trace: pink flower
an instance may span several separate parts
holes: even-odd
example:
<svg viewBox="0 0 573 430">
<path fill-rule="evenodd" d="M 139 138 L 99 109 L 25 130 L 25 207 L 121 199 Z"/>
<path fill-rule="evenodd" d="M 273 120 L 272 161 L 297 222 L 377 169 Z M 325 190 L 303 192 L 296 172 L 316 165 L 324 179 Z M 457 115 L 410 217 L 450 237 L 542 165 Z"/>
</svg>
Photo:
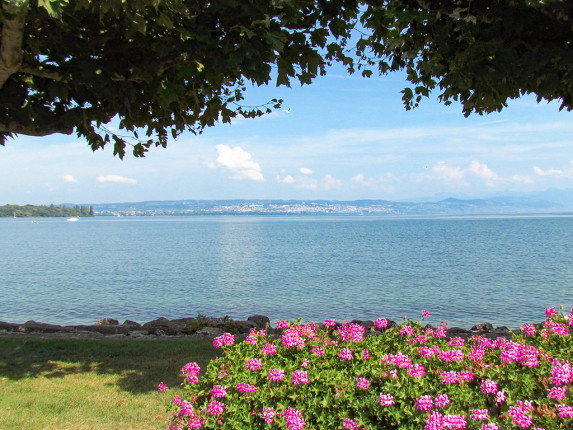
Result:
<svg viewBox="0 0 573 430">
<path fill-rule="evenodd" d="M 428 395 L 425 395 L 415 399 L 415 407 L 421 411 L 430 411 L 433 409 L 434 403 L 432 397 Z"/>
<path fill-rule="evenodd" d="M 487 409 L 473 409 L 470 418 L 474 420 L 487 420 L 489 417 L 489 410 Z"/>
<path fill-rule="evenodd" d="M 434 401 L 436 407 L 438 408 L 442 408 L 446 407 L 451 404 L 450 403 L 449 395 L 445 394 L 440 394 L 438 395 L 437 395 Z"/>
<path fill-rule="evenodd" d="M 414 334 L 413 328 L 410 326 L 405 326 L 399 331 L 402 336 L 410 335 L 408 336 L 410 336 Z"/>
<path fill-rule="evenodd" d="M 448 351 L 440 351 L 438 354 L 438 358 L 439 358 L 447 362 L 456 361 L 463 361 L 465 357 L 465 355 L 463 351 L 456 349 Z"/>
<path fill-rule="evenodd" d="M 370 358 L 369 351 L 369 350 L 365 348 L 362 353 L 363 359 L 368 360 Z"/>
<path fill-rule="evenodd" d="M 211 400 L 211 401 L 208 406 L 208 413 L 211 415 L 218 415 L 223 413 L 225 404 L 220 402 L 216 400 Z"/>
<path fill-rule="evenodd" d="M 252 344 L 252 345 L 256 345 L 257 343 L 257 338 L 254 336 L 250 335 L 246 337 L 245 341 Z"/>
<path fill-rule="evenodd" d="M 227 395 L 226 391 L 227 387 L 226 386 L 214 385 L 211 391 L 211 395 L 216 398 L 223 398 Z"/>
<path fill-rule="evenodd" d="M 510 406 L 508 411 L 509 415 L 513 418 L 512 423 L 526 429 L 532 426 L 533 422 L 532 417 L 528 415 L 533 408 L 533 401 L 528 401 L 524 402 L 518 400 L 516 406 Z"/>
<path fill-rule="evenodd" d="M 388 327 L 388 322 L 387 320 L 383 318 L 380 318 L 374 321 L 374 326 L 377 330 L 381 330 Z"/>
<path fill-rule="evenodd" d="M 567 391 L 568 387 L 564 386 L 565 387 L 556 387 L 547 390 L 549 394 L 548 395 L 549 398 L 552 398 L 558 400 L 563 400 L 566 396 Z"/>
<path fill-rule="evenodd" d="M 276 345 L 267 343 L 267 344 L 264 345 L 262 349 L 262 353 L 266 354 L 271 355 L 276 353 L 277 349 Z"/>
<path fill-rule="evenodd" d="M 487 380 L 482 381 L 481 388 L 482 393 L 487 394 L 493 394 L 497 393 L 498 389 L 498 386 L 496 382 L 492 380 L 489 379 Z"/>
<path fill-rule="evenodd" d="M 245 368 L 251 370 L 251 371 L 255 371 L 259 370 L 262 366 L 262 363 L 260 359 L 259 359 L 253 358 L 255 359 L 249 359 L 245 365 Z"/>
<path fill-rule="evenodd" d="M 352 360 L 353 356 L 352 352 L 350 349 L 346 348 L 342 349 L 341 349 L 339 354 L 338 357 L 347 360 Z"/>
<path fill-rule="evenodd" d="M 441 414 L 437 412 L 432 412 L 432 413 L 426 422 L 425 430 L 442 430 L 446 428 L 444 425 L 444 416 Z"/>
<path fill-rule="evenodd" d="M 281 381 L 285 376 L 285 371 L 281 369 L 275 368 L 270 370 L 269 369 L 268 377 L 270 381 L 277 382 Z"/>
<path fill-rule="evenodd" d="M 482 430 L 499 430 L 499 428 L 497 424 L 495 423 L 491 423 L 487 424 L 484 424 L 481 429 Z"/>
<path fill-rule="evenodd" d="M 282 346 L 288 348 L 292 348 L 296 347 L 299 349 L 303 349 L 306 342 L 304 338 L 295 333 L 289 332 L 290 333 L 285 333 L 281 338 Z"/>
<path fill-rule="evenodd" d="M 387 354 L 382 357 L 381 360 L 382 363 L 386 363 L 402 368 L 408 368 L 412 367 L 412 362 L 409 356 L 400 352 L 396 354 Z"/>
<path fill-rule="evenodd" d="M 545 309 L 545 313 L 547 317 L 547 318 L 551 318 L 556 315 L 557 315 L 557 311 L 556 311 L 555 307 L 550 307 L 552 308 L 547 308 Z"/>
<path fill-rule="evenodd" d="M 554 359 L 552 363 L 551 375 L 550 379 L 556 386 L 560 386 L 569 384 L 573 378 L 573 369 L 570 364 L 569 361 L 565 360 Z"/>
<path fill-rule="evenodd" d="M 358 378 L 356 378 L 356 385 L 358 388 L 369 389 L 370 387 L 370 382 L 366 379 L 362 377 Z"/>
<path fill-rule="evenodd" d="M 559 416 L 562 418 L 573 418 L 573 407 L 562 404 L 561 404 L 556 405 L 556 406 L 559 412 Z"/>
<path fill-rule="evenodd" d="M 455 371 L 442 372 L 439 378 L 445 384 L 449 385 L 459 383 L 466 381 L 473 381 L 474 377 L 473 373 L 466 371 L 455 372 Z"/>
<path fill-rule="evenodd" d="M 191 384 L 197 384 L 198 382 L 198 377 L 195 375 L 189 375 L 186 377 L 186 381 Z"/>
<path fill-rule="evenodd" d="M 193 413 L 193 407 L 191 403 L 186 400 L 183 400 L 180 404 L 180 414 L 184 416 L 191 416 Z"/>
<path fill-rule="evenodd" d="M 167 391 L 168 389 L 167 385 L 162 382 L 161 381 L 158 385 L 158 391 Z"/>
<path fill-rule="evenodd" d="M 246 383 L 242 383 L 242 382 L 237 384 L 237 391 L 245 393 L 253 393 L 257 391 L 257 388 L 254 386 Z"/>
<path fill-rule="evenodd" d="M 276 412 L 274 412 L 274 408 L 270 407 L 268 408 L 264 407 L 263 410 L 262 415 L 264 419 L 265 417 L 265 423 L 268 424 L 272 423 L 273 420 L 276 414 Z"/>
<path fill-rule="evenodd" d="M 204 417 L 194 417 L 190 419 L 188 423 L 188 427 L 191 429 L 200 429 L 202 428 L 202 424 L 205 422 L 206 418 Z"/>
<path fill-rule="evenodd" d="M 506 394 L 505 390 L 501 390 L 496 393 L 496 406 L 499 406 L 506 401 Z"/>
<path fill-rule="evenodd" d="M 385 394 L 381 393 L 379 397 L 378 403 L 382 406 L 391 406 L 395 405 L 395 401 L 393 396 L 390 394 Z"/>
<path fill-rule="evenodd" d="M 483 355 L 485 354 L 485 350 L 483 347 L 479 346 L 472 345 L 471 347 L 471 351 L 468 356 L 469 361 L 475 361 L 479 362 L 483 361 Z"/>
<path fill-rule="evenodd" d="M 434 356 L 436 354 L 440 352 L 439 347 L 435 346 L 436 347 L 431 347 L 423 346 L 418 348 L 418 355 L 423 357 L 430 358 Z"/>
<path fill-rule="evenodd" d="M 423 318 L 427 318 L 430 317 L 430 313 L 426 310 L 422 310 L 422 316 Z"/>
<path fill-rule="evenodd" d="M 455 348 L 463 347 L 465 345 L 465 341 L 463 338 L 457 337 L 453 337 L 449 340 L 448 345 Z"/>
<path fill-rule="evenodd" d="M 558 334 L 559 335 L 568 336 L 569 334 L 569 329 L 566 324 L 560 323 L 555 323 L 551 326 L 550 330 L 554 333 Z"/>
<path fill-rule="evenodd" d="M 324 325 L 327 327 L 335 327 L 336 325 L 336 320 L 334 319 L 325 319 Z"/>
<path fill-rule="evenodd" d="M 343 426 L 344 429 L 350 430 L 354 430 L 358 429 L 359 422 L 357 419 L 353 420 L 349 418 L 345 418 Z"/>
<path fill-rule="evenodd" d="M 363 340 L 363 337 L 365 329 L 364 327 L 357 324 L 349 323 L 351 324 L 345 324 L 337 328 L 337 332 L 343 342 L 351 342 L 356 343 Z"/>
<path fill-rule="evenodd" d="M 220 348 L 224 345 L 229 345 L 233 344 L 235 340 L 233 335 L 229 333 L 225 333 L 221 336 L 217 337 L 213 339 L 213 344 L 215 348 Z"/>
<path fill-rule="evenodd" d="M 291 381 L 293 385 L 305 384 L 308 383 L 308 376 L 306 371 L 299 370 L 295 370 L 292 374 Z"/>
<path fill-rule="evenodd" d="M 319 357 L 321 357 L 324 353 L 324 349 L 319 347 L 317 347 L 314 345 L 312 345 L 311 348 L 311 352 Z"/>
<path fill-rule="evenodd" d="M 186 364 L 181 370 L 181 373 L 185 375 L 185 374 L 192 375 L 198 375 L 200 372 L 200 366 L 196 363 L 194 362 Z"/>
<path fill-rule="evenodd" d="M 415 363 L 411 368 L 407 370 L 407 374 L 412 377 L 415 378 L 419 378 L 425 375 L 426 374 L 425 369 L 423 365 L 419 363 Z"/>
<path fill-rule="evenodd" d="M 521 327 L 521 329 L 525 335 L 526 336 L 532 336 L 536 334 L 537 332 L 537 330 L 533 324 L 523 324 Z"/>
<path fill-rule="evenodd" d="M 301 365 L 302 367 L 307 368 L 309 366 L 310 362 L 311 361 L 307 359 L 303 359 L 303 361 Z"/>
<path fill-rule="evenodd" d="M 449 429 L 462 429 L 462 428 L 466 427 L 467 423 L 466 422 L 465 416 L 461 415 L 444 415 L 443 420 L 443 424 L 444 428 Z"/>
<path fill-rule="evenodd" d="M 285 320 L 281 320 L 276 323 L 276 328 L 279 329 L 288 328 L 289 326 L 289 322 Z"/>
<path fill-rule="evenodd" d="M 289 407 L 283 412 L 283 416 L 285 417 L 287 429 L 290 430 L 302 430 L 306 424 L 300 412 L 294 408 Z"/>
<path fill-rule="evenodd" d="M 176 395 L 173 399 L 172 404 L 175 405 L 181 405 L 182 403 L 181 397 L 178 395 Z"/>
</svg>

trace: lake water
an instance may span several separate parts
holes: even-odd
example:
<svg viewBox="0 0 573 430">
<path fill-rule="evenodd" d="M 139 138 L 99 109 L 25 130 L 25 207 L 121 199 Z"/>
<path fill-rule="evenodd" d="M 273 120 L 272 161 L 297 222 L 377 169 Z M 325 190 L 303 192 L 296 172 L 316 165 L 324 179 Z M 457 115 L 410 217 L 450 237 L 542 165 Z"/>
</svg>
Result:
<svg viewBox="0 0 573 430">
<path fill-rule="evenodd" d="M 162 316 L 170 318 L 204 315 L 242 319 L 255 314 L 265 314 L 273 320 L 301 318 L 305 320 L 390 318 L 399 321 L 406 315 L 416 320 L 424 308 L 431 312 L 430 324 L 443 321 L 466 328 L 483 321 L 515 328 L 521 323 L 542 321 L 545 307 L 562 305 L 569 311 L 573 304 L 573 216 L 440 218 L 436 219 L 395 219 L 372 217 L 279 217 L 207 216 L 203 217 L 99 217 L 70 222 L 62 219 L 0 219 L 0 320 L 12 322 L 38 321 L 61 324 L 91 324 L 103 317 L 134 320 L 142 323 Z"/>
</svg>

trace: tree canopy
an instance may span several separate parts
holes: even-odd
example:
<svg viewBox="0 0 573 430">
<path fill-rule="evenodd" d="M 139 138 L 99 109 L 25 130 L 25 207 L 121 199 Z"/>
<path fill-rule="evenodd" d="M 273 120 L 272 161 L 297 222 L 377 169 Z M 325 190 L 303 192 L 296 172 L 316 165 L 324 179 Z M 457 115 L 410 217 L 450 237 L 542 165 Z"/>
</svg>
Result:
<svg viewBox="0 0 573 430">
<path fill-rule="evenodd" d="M 502 110 L 508 100 L 529 93 L 537 94 L 538 100 L 560 100 L 562 109 L 573 109 L 572 0 L 128 0 L 109 0 L 94 2 L 87 0 L 0 0 L 1 39 L 0 44 L 0 144 L 18 134 L 41 136 L 57 133 L 78 134 L 95 150 L 113 141 L 114 153 L 122 158 L 129 143 L 135 156 L 143 156 L 151 146 L 166 146 L 169 138 L 188 130 L 197 133 L 217 122 L 229 122 L 236 117 L 256 117 L 280 106 L 281 100 L 271 100 L 260 106 L 242 106 L 247 85 L 310 83 L 333 62 L 340 62 L 351 72 L 366 76 L 404 69 L 410 86 L 402 91 L 406 109 L 410 109 L 435 90 L 443 103 L 461 102 L 464 115 Z M 116 118 L 121 132 L 113 133 L 104 127 Z"/>
</svg>

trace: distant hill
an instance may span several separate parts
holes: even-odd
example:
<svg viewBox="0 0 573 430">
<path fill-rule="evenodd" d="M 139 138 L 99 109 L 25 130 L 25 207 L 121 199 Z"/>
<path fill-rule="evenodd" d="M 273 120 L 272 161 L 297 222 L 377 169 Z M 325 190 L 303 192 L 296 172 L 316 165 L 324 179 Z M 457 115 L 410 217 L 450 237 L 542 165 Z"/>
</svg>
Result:
<svg viewBox="0 0 573 430">
<path fill-rule="evenodd" d="M 94 216 L 92 208 L 85 206 L 76 205 L 71 207 L 62 205 L 56 206 L 42 206 L 26 205 L 22 206 L 14 205 L 5 205 L 0 207 L 0 217 L 80 217 L 87 217 Z"/>
<path fill-rule="evenodd" d="M 400 202 L 383 200 L 365 200 L 347 201 L 325 200 L 273 200 L 269 199 L 253 200 L 188 200 L 93 204 L 95 215 L 137 216 L 194 215 L 329 215 L 333 214 L 344 215 L 387 215 L 392 216 L 407 215 L 411 216 L 505 214 L 573 212 L 573 192 L 571 203 L 566 200 L 558 202 L 544 199 L 542 195 L 535 196 L 523 195 L 502 196 L 479 199 L 466 199 L 448 198 L 437 201 Z"/>
</svg>

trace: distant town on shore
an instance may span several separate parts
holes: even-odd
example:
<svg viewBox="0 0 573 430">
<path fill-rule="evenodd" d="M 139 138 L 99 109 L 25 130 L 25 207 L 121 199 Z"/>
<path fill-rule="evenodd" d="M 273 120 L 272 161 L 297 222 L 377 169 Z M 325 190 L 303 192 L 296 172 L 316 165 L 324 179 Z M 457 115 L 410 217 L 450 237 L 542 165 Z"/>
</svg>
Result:
<svg viewBox="0 0 573 430">
<path fill-rule="evenodd" d="M 462 215 L 568 213 L 573 213 L 573 189 L 571 190 L 549 190 L 542 192 L 491 197 L 478 199 L 446 198 L 434 201 L 423 199 L 417 201 L 359 200 L 349 201 L 327 200 L 234 199 L 226 200 L 178 200 L 88 204 L 68 204 L 41 206 L 27 205 L 23 206 L 11 205 L 0 206 L 0 217 L 38 217 L 133 216 L 255 215 L 331 215 L 378 216 L 449 216 Z"/>
<path fill-rule="evenodd" d="M 326 200 L 275 200 L 271 199 L 249 200 L 245 199 L 223 200 L 194 200 L 154 201 L 123 203 L 93 204 L 95 216 L 152 216 L 213 215 L 324 215 L 397 216 L 408 215 L 412 216 L 504 214 L 543 213 L 560 213 L 573 212 L 573 190 L 554 192 L 549 191 L 539 195 L 534 194 L 474 199 L 447 198 L 434 201 L 401 202 L 384 200 L 362 200 L 348 201 Z"/>
</svg>

